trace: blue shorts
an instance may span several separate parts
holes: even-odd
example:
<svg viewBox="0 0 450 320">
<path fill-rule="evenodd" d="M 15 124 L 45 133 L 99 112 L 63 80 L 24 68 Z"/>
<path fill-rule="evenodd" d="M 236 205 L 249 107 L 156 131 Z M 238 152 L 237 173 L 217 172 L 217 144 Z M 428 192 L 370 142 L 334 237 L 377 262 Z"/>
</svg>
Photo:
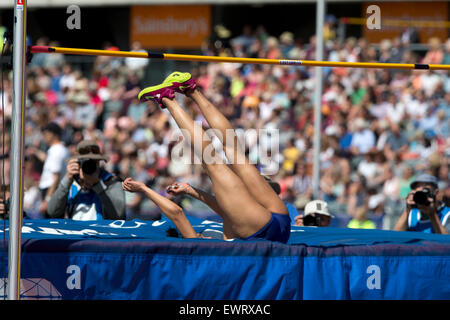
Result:
<svg viewBox="0 0 450 320">
<path fill-rule="evenodd" d="M 285 243 L 289 240 L 290 232 L 290 228 L 291 220 L 288 214 L 282 214 L 272 213 L 272 216 L 270 220 L 262 229 L 258 231 L 254 234 L 250 236 L 245 238 L 241 238 L 242 240 L 263 239 Z"/>
</svg>

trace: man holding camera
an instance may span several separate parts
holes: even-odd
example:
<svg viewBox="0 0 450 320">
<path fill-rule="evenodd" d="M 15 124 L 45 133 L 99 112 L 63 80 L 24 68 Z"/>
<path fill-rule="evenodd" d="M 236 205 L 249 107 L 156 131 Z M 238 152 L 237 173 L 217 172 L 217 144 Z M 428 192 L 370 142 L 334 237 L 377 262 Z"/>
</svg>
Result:
<svg viewBox="0 0 450 320">
<path fill-rule="evenodd" d="M 421 174 L 410 185 L 412 190 L 408 195 L 406 199 L 406 207 L 394 228 L 397 231 L 412 231 L 430 233 L 449 234 L 450 230 L 450 208 L 443 203 L 438 201 L 436 197 L 439 191 L 437 178 L 428 174 Z"/>
<path fill-rule="evenodd" d="M 334 216 L 330 213 L 328 209 L 328 205 L 325 201 L 319 200 L 314 200 L 307 203 L 304 209 L 304 215 L 299 215 L 295 217 L 295 226 L 306 226 L 327 227 L 330 225 L 331 220 Z"/>
<path fill-rule="evenodd" d="M 77 145 L 76 151 L 76 155 L 68 161 L 66 169 L 66 174 L 59 184 L 57 189 L 51 198 L 48 204 L 48 215 L 52 218 L 68 218 L 76 220 L 84 220 L 125 219 L 125 194 L 121 184 L 121 181 L 100 166 L 100 161 L 108 161 L 108 157 L 102 154 L 99 147 L 94 141 L 84 140 Z"/>
</svg>

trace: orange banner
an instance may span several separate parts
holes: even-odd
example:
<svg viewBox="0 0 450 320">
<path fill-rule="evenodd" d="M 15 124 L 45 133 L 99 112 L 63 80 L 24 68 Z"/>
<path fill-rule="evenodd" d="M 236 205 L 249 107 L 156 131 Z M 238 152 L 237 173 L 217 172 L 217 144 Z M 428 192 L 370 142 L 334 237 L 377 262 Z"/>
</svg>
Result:
<svg viewBox="0 0 450 320">
<path fill-rule="evenodd" d="M 366 2 L 363 7 L 362 17 L 368 18 L 372 15 L 367 12 L 367 6 L 376 5 L 380 8 L 381 29 L 374 29 L 370 30 L 366 25 L 362 25 L 363 35 L 370 43 L 378 43 L 383 39 L 392 39 L 400 36 L 407 28 L 407 24 L 400 22 L 405 21 L 413 22 L 419 35 L 420 43 L 427 43 L 429 38 L 433 37 L 437 37 L 443 42 L 447 39 L 448 33 L 448 28 L 444 27 L 439 27 L 439 24 L 428 23 L 431 21 L 435 22 L 440 21 L 446 22 L 448 19 L 448 2 L 433 2 Z"/>
<path fill-rule="evenodd" d="M 153 49 L 163 49 L 167 48 L 174 49 L 192 49 L 199 48 L 204 40 L 210 35 L 211 29 L 211 7 L 208 5 L 186 5 L 172 6 L 169 5 L 165 6 L 132 6 L 131 10 L 130 25 L 130 42 L 139 41 L 144 48 Z"/>
</svg>

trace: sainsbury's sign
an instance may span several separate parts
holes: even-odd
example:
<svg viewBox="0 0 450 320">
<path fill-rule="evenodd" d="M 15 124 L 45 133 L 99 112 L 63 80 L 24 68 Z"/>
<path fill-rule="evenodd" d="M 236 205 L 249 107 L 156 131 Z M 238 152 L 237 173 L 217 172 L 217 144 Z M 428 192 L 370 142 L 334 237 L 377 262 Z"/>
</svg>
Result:
<svg viewBox="0 0 450 320">
<path fill-rule="evenodd" d="M 203 42 L 210 34 L 211 27 L 210 6 L 204 5 L 187 5 L 185 6 L 133 6 L 131 10 L 130 27 L 130 38 L 131 42 L 138 41 L 146 48 L 156 48 L 160 49 L 169 48 L 186 49 L 195 48 L 199 48 Z"/>
</svg>

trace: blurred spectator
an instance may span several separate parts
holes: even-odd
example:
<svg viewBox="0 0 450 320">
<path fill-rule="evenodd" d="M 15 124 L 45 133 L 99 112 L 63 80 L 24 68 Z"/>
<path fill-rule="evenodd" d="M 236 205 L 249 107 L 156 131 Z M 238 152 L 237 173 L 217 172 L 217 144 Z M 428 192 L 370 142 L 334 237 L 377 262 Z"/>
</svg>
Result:
<svg viewBox="0 0 450 320">
<path fill-rule="evenodd" d="M 411 178 L 426 171 L 439 176 L 440 195 L 450 194 L 445 171 L 450 153 L 450 78 L 448 73 L 430 70 L 417 71 L 350 68 L 325 68 L 321 133 L 323 138 L 320 153 L 320 199 L 328 201 L 329 210 L 346 224 L 349 218 L 354 218 L 359 207 L 366 204 L 371 220 L 382 219 L 382 229 L 392 229 L 406 205 L 404 200 L 410 191 Z M 26 194 L 28 213 L 39 218 L 40 200 L 35 199 L 37 185 L 41 177 L 43 163 L 37 156 L 48 147 L 42 138 L 41 128 L 54 121 L 64 130 L 61 139 L 73 154 L 79 141 L 93 138 L 110 158 L 103 168 L 115 175 L 149 183 L 154 191 L 164 192 L 165 186 L 175 179 L 203 188 L 210 185 L 200 166 L 183 162 L 171 156 L 179 129 L 165 112 L 151 102 L 143 104 L 136 99 L 136 90 L 148 81 L 148 60 L 96 56 L 93 64 L 70 63 L 63 55 L 34 54 L 27 72 L 26 152 Z M 261 162 L 260 148 L 270 145 L 274 141 L 246 136 L 248 156 L 260 169 L 269 167 L 279 172 L 270 177 L 281 185 L 280 196 L 301 211 L 311 199 L 312 183 L 314 115 L 313 100 L 315 67 L 300 66 L 244 65 L 207 63 L 191 63 L 190 67 L 205 95 L 217 104 L 236 129 L 277 129 L 279 134 L 279 153 L 269 154 L 273 161 L 269 165 Z M 324 60 L 339 61 L 418 63 L 424 61 L 444 63 L 450 59 L 450 39 L 445 42 L 444 48 L 435 40 L 431 40 L 425 51 L 411 50 L 408 43 L 415 42 L 412 30 L 406 30 L 401 37 L 383 40 L 377 47 L 363 38 L 347 37 L 342 43 L 333 37 L 333 19 L 327 20 Z M 269 34 L 262 26 L 245 26 L 240 35 L 233 37 L 229 34 L 204 45 L 202 54 L 211 55 L 315 60 L 315 35 L 303 40 L 292 29 L 278 35 Z M 153 203 L 136 193 L 127 195 L 127 218 L 157 219 L 161 214 Z M 4 113 L 7 125 L 11 122 L 12 104 L 12 77 L 6 76 L 1 92 L 5 101 Z M 190 214 L 207 217 L 208 211 L 193 199 L 181 199 Z M 194 119 L 207 125 L 197 106 L 180 98 L 180 102 Z M 6 134 L 4 159 L 5 169 L 9 173 L 9 134 Z M 51 39 L 39 38 L 36 45 L 50 45 Z M 134 42 L 130 49 L 139 52 L 145 50 Z M 105 43 L 103 49 L 119 50 L 113 44 Z"/>
<path fill-rule="evenodd" d="M 231 40 L 231 43 L 236 56 L 241 56 L 247 53 L 247 52 L 253 44 L 255 40 L 255 36 L 250 25 L 245 25 L 243 28 L 242 34 L 239 36 Z"/>
<path fill-rule="evenodd" d="M 354 124 L 355 128 L 355 132 L 353 133 L 351 143 L 351 150 L 353 155 L 357 156 L 366 154 L 371 148 L 375 146 L 375 135 L 368 126 L 367 122 L 362 118 L 356 119 Z"/>
<path fill-rule="evenodd" d="M 289 139 L 286 144 L 283 153 L 284 160 L 281 168 L 289 174 L 293 174 L 295 164 L 298 159 L 300 155 L 300 151 L 296 148 L 295 143 L 295 139 Z"/>
<path fill-rule="evenodd" d="M 0 219 L 5 220 L 9 219 L 10 199 L 10 197 L 9 186 L 5 185 L 1 185 L 0 188 Z"/>
<path fill-rule="evenodd" d="M 327 203 L 331 210 L 337 214 L 344 214 L 346 198 L 346 183 L 344 174 L 340 166 L 335 165 L 329 168 L 324 172 L 320 180 L 320 189 L 323 195 L 323 200 Z"/>
<path fill-rule="evenodd" d="M 418 33 L 416 28 L 412 27 L 407 27 L 404 32 L 402 32 L 401 36 L 401 40 L 403 44 L 403 45 L 407 45 L 417 43 L 421 42 L 420 41 L 419 33 Z"/>
<path fill-rule="evenodd" d="M 28 155 L 35 154 L 40 160 L 44 162 L 42 173 L 39 184 L 41 195 L 42 204 L 40 208 L 40 212 L 43 218 L 46 215 L 48 203 L 51 197 L 55 191 L 61 178 L 65 175 L 65 160 L 70 156 L 69 151 L 61 141 L 62 130 L 60 126 L 53 122 L 48 123 L 42 130 L 44 140 L 48 147 L 48 149 L 46 153 L 34 147 L 30 147 L 26 150 Z"/>
<path fill-rule="evenodd" d="M 437 37 L 433 37 L 428 40 L 429 48 L 430 48 L 427 52 L 423 60 L 422 59 L 422 63 L 427 64 L 441 64 L 444 58 L 444 52 L 442 49 L 441 45 L 441 41 Z"/>
<path fill-rule="evenodd" d="M 387 136 L 384 147 L 384 152 L 387 158 L 391 160 L 395 158 L 397 155 L 401 155 L 405 154 L 408 149 L 408 140 L 404 132 L 400 130 L 399 124 L 392 122 L 390 126 L 390 131 Z"/>
<path fill-rule="evenodd" d="M 381 194 L 384 198 L 384 210 L 385 214 L 383 218 L 383 229 L 388 230 L 392 230 L 402 211 L 402 202 L 399 197 L 400 178 L 394 174 L 394 170 L 389 167 L 386 172 L 386 179 L 383 185 Z"/>
<path fill-rule="evenodd" d="M 289 58 L 290 54 L 290 52 L 294 47 L 294 36 L 292 32 L 286 31 L 287 32 L 283 32 L 280 36 L 280 47 L 282 55 L 285 58 Z"/>
<path fill-rule="evenodd" d="M 2 185 L 0 189 L 0 220 L 7 220 L 10 218 L 11 202 L 11 195 L 9 191 L 9 186 Z M 25 219 L 29 218 L 27 212 L 23 211 L 23 218 Z"/>
<path fill-rule="evenodd" d="M 410 185 L 414 179 L 414 172 L 411 166 L 404 166 L 402 170 L 402 174 L 399 178 L 398 195 L 399 199 L 406 199 L 407 195 L 410 193 L 411 189 Z"/>
<path fill-rule="evenodd" d="M 312 182 L 311 175 L 307 174 L 305 162 L 299 161 L 295 165 L 294 170 L 294 174 L 291 187 L 293 194 L 296 199 L 296 207 L 302 207 L 311 199 L 312 193 Z"/>
<path fill-rule="evenodd" d="M 325 41 L 326 42 L 330 40 L 334 40 L 336 37 L 336 32 L 335 27 L 336 21 L 336 17 L 332 15 L 327 15 L 323 29 L 324 42 Z"/>
<path fill-rule="evenodd" d="M 375 229 L 376 227 L 375 223 L 368 218 L 368 211 L 366 206 L 361 206 L 356 209 L 356 210 L 354 218 L 349 222 L 347 226 L 348 228 L 361 229 Z"/>
<path fill-rule="evenodd" d="M 280 49 L 279 48 L 279 42 L 277 38 L 275 37 L 269 37 L 266 42 L 266 54 L 265 58 L 268 59 L 278 59 L 282 58 L 282 53 Z"/>
<path fill-rule="evenodd" d="M 141 79 L 144 75 L 145 70 L 149 62 L 149 60 L 148 59 L 138 58 L 127 57 L 126 59 L 125 57 L 125 64 L 131 71 L 135 72 L 138 78 Z M 146 50 L 143 49 L 141 43 L 138 41 L 134 41 L 131 46 L 131 52 L 137 52 L 146 53 Z"/>
<path fill-rule="evenodd" d="M 366 201 L 368 194 L 365 181 L 363 177 L 356 176 L 353 181 L 349 185 L 348 191 L 347 212 L 351 217 L 356 217 L 357 209 L 366 203 Z"/>
<path fill-rule="evenodd" d="M 445 45 L 444 50 L 445 50 L 444 54 L 444 58 L 442 62 L 442 64 L 450 64 L 450 39 L 446 39 L 448 40 L 445 43 Z"/>
</svg>

